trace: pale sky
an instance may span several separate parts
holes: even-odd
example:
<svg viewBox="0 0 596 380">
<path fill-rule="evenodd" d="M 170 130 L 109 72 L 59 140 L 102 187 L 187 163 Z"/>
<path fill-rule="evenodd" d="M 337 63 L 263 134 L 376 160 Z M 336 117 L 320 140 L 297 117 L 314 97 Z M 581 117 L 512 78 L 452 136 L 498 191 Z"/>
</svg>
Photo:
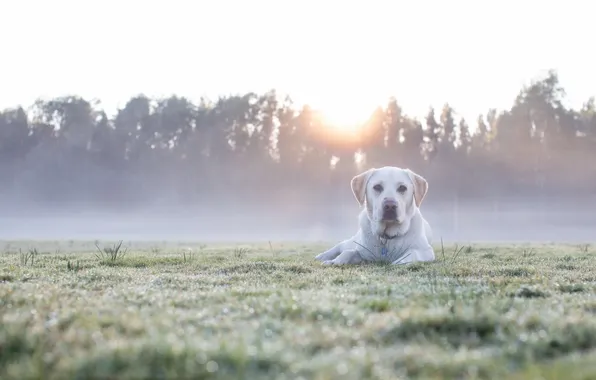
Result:
<svg viewBox="0 0 596 380">
<path fill-rule="evenodd" d="M 431 104 L 439 108 L 447 101 L 473 125 L 477 113 L 485 113 L 489 107 L 509 108 L 521 86 L 550 68 L 557 69 L 572 105 L 579 106 L 596 92 L 596 57 L 593 53 L 595 7 L 590 1 L 567 0 L 472 1 L 388 0 L 347 1 L 313 0 L 144 0 L 3 0 L 0 27 L 0 108 L 31 104 L 39 97 L 51 97 L 73 94 L 100 99 L 104 108 L 111 114 L 132 96 L 141 93 L 151 96 L 182 95 L 194 100 L 203 95 L 214 98 L 221 94 L 267 91 L 270 87 L 289 93 L 296 101 L 309 103 L 341 121 L 364 118 L 390 95 L 395 95 L 408 115 L 422 116 Z"/>
</svg>

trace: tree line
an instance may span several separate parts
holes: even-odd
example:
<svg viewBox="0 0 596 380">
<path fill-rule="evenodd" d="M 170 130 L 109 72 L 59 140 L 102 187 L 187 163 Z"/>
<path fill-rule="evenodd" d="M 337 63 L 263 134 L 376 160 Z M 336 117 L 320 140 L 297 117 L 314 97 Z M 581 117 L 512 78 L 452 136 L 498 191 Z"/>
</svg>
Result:
<svg viewBox="0 0 596 380">
<path fill-rule="evenodd" d="M 351 134 L 328 125 L 323 116 L 308 106 L 296 107 L 290 98 L 282 98 L 273 90 L 263 94 L 252 93 L 223 97 L 216 100 L 202 99 L 197 105 L 183 97 L 175 96 L 163 99 L 151 99 L 141 94 L 133 98 L 111 118 L 97 101 L 71 96 L 36 101 L 32 106 L 3 110 L 0 115 L 0 193 L 6 202 L 26 201 L 36 203 L 103 205 L 107 207 L 142 207 L 147 204 L 188 205 L 223 202 L 240 204 L 265 199 L 280 205 L 299 207 L 307 202 L 325 202 L 338 192 L 343 197 L 351 197 L 347 183 L 353 175 L 368 167 L 393 165 L 411 168 L 426 177 L 431 184 L 430 200 L 450 199 L 454 196 L 480 199 L 490 196 L 581 196 L 592 194 L 596 188 L 596 107 L 594 98 L 588 99 L 581 109 L 566 108 L 564 91 L 555 72 L 522 87 L 509 110 L 489 109 L 474 120 L 456 119 L 456 110 L 446 103 L 441 109 L 430 109 L 424 120 L 411 117 L 399 105 L 399 98 L 392 98 L 371 112 L 370 119 Z"/>
</svg>

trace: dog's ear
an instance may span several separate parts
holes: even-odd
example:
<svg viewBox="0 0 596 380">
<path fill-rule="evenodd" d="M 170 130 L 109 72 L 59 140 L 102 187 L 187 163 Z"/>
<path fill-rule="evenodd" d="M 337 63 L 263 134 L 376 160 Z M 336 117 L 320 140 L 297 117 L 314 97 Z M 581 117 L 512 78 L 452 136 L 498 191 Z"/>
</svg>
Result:
<svg viewBox="0 0 596 380">
<path fill-rule="evenodd" d="M 421 207 L 420 206 L 428 190 L 428 183 L 425 178 L 409 169 L 405 169 L 414 185 L 414 199 L 417 207 Z"/>
<path fill-rule="evenodd" d="M 352 178 L 351 183 L 351 188 L 354 195 L 360 206 L 361 206 L 365 203 L 366 193 L 366 186 L 370 177 L 370 176 L 375 169 L 372 168 L 360 174 L 359 174 Z"/>
</svg>

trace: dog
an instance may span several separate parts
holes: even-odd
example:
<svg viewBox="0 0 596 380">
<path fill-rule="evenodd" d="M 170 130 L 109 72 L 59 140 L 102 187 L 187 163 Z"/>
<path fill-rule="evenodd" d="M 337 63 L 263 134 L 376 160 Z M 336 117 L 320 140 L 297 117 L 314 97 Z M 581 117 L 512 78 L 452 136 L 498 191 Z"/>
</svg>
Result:
<svg viewBox="0 0 596 380">
<path fill-rule="evenodd" d="M 432 233 L 430 225 L 423 217 L 419 208 L 428 191 L 428 184 L 426 179 L 409 169 L 388 166 L 380 168 L 372 168 L 354 177 L 351 181 L 351 189 L 360 206 L 364 206 L 359 215 L 359 229 L 356 234 L 315 257 L 325 265 L 335 265 L 358 264 L 368 262 L 389 262 L 393 264 L 402 264 L 420 261 L 435 261 L 435 254 L 431 245 Z"/>
</svg>

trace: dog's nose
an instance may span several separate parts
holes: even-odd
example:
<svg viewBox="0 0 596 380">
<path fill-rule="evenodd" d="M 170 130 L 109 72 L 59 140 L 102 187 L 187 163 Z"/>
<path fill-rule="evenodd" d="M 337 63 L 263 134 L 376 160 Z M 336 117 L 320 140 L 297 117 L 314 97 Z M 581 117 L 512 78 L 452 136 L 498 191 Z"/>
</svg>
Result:
<svg viewBox="0 0 596 380">
<path fill-rule="evenodd" d="M 390 199 L 384 199 L 383 202 L 383 219 L 389 221 L 393 221 L 397 219 L 397 204 L 396 200 Z"/>
<path fill-rule="evenodd" d="M 395 200 L 389 199 L 385 199 L 383 203 L 383 209 L 385 212 L 390 211 L 396 211 L 397 209 L 397 203 Z"/>
</svg>

